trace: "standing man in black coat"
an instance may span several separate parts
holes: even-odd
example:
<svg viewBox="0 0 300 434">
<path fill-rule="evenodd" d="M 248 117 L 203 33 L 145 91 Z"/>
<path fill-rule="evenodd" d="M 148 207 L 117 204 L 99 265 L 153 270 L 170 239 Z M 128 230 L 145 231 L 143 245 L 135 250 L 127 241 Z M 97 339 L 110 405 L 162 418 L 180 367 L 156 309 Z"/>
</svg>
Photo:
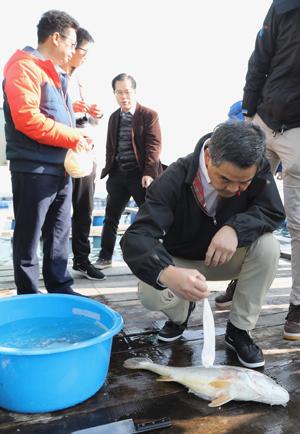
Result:
<svg viewBox="0 0 300 434">
<path fill-rule="evenodd" d="M 292 261 L 292 286 L 289 310 L 284 328 L 284 338 L 294 340 L 300 340 L 300 270 L 299 266 L 300 256 L 300 109 L 300 0 L 274 0 L 265 19 L 262 27 L 257 36 L 255 49 L 250 58 L 244 91 L 242 110 L 246 120 L 258 125 L 263 129 L 266 135 L 266 142 L 267 148 L 266 155 L 271 165 L 271 170 L 274 175 L 281 159 L 282 162 L 282 173 L 284 197 L 284 204 L 287 217 L 287 226 L 291 236 Z"/>
</svg>

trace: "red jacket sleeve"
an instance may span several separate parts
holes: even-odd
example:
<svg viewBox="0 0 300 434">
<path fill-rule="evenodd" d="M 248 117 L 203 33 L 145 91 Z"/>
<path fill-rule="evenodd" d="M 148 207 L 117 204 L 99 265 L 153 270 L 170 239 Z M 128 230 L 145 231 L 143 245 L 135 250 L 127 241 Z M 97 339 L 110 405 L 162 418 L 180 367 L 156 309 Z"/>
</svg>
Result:
<svg viewBox="0 0 300 434">
<path fill-rule="evenodd" d="M 41 81 L 49 81 L 49 77 L 39 68 L 34 68 L 25 61 L 13 63 L 6 74 L 5 91 L 10 108 L 13 121 L 17 130 L 21 131 L 29 137 L 42 144 L 68 148 L 75 148 L 81 136 L 79 131 L 71 127 L 65 125 L 43 115 L 40 110 L 41 86 Z"/>
</svg>

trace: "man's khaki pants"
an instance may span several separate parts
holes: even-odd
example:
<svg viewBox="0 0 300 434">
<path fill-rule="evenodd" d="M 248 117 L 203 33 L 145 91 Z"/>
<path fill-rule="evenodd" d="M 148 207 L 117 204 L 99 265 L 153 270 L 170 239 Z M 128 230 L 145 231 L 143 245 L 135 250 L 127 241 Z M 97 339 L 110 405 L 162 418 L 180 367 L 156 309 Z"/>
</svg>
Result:
<svg viewBox="0 0 300 434">
<path fill-rule="evenodd" d="M 203 261 L 191 260 L 175 257 L 173 258 L 175 266 L 180 268 L 195 269 L 205 276 L 207 281 L 217 281 L 230 280 L 238 278 L 238 281 L 234 295 L 229 317 L 231 322 L 240 329 L 245 330 L 250 330 L 255 327 L 265 296 L 273 281 L 277 270 L 280 253 L 279 243 L 271 233 L 266 233 L 248 247 L 238 248 L 230 261 L 223 265 L 215 267 L 207 267 Z M 143 282 L 140 282 L 138 293 L 139 299 L 146 309 L 154 311 L 161 311 L 175 324 L 183 324 L 188 316 L 189 301 L 181 299 L 172 293 L 168 288 L 161 291 L 154 288 Z"/>
<path fill-rule="evenodd" d="M 282 134 L 278 132 L 274 135 L 273 131 L 264 123 L 257 113 L 251 121 L 259 126 L 265 131 L 267 148 L 266 155 L 270 163 L 272 172 L 274 175 L 281 159 L 282 167 L 284 202 L 284 206 L 287 218 L 287 227 L 291 236 L 291 257 L 292 279 L 292 289 L 290 297 L 290 302 L 296 305 L 300 305 L 300 269 L 299 265 L 300 257 L 300 128 L 289 129 Z"/>
</svg>

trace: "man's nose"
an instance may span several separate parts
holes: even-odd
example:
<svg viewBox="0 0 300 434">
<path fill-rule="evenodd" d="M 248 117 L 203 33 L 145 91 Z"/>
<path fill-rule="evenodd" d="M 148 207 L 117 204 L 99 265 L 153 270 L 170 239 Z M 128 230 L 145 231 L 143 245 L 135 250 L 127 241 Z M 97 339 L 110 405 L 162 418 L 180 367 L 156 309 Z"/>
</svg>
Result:
<svg viewBox="0 0 300 434">
<path fill-rule="evenodd" d="M 239 191 L 240 189 L 240 188 L 239 184 L 232 183 L 232 184 L 227 185 L 227 188 L 226 189 L 231 193 L 235 193 Z"/>
</svg>

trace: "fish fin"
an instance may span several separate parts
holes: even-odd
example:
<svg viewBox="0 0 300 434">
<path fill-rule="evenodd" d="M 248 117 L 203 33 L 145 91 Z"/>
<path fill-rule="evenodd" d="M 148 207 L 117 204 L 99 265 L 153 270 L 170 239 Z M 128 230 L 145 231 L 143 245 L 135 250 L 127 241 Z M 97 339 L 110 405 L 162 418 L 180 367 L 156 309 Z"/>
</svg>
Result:
<svg viewBox="0 0 300 434">
<path fill-rule="evenodd" d="M 217 381 L 213 381 L 208 384 L 213 387 L 222 389 L 227 388 L 229 388 L 230 387 L 232 383 L 227 381 L 219 380 L 215 380 Z"/>
<path fill-rule="evenodd" d="M 217 407 L 222 405 L 234 399 L 234 397 L 228 392 L 229 393 L 221 394 L 223 395 L 213 401 L 209 404 L 207 405 L 210 407 Z"/>
<path fill-rule="evenodd" d="M 128 359 L 126 360 L 123 365 L 125 368 L 134 369 L 147 369 L 149 365 L 153 365 L 153 363 L 151 359 L 147 358 L 142 358 L 136 357 L 138 358 L 134 358 Z"/>
<path fill-rule="evenodd" d="M 156 381 L 170 382 L 175 380 L 170 376 L 160 376 Z"/>
</svg>

